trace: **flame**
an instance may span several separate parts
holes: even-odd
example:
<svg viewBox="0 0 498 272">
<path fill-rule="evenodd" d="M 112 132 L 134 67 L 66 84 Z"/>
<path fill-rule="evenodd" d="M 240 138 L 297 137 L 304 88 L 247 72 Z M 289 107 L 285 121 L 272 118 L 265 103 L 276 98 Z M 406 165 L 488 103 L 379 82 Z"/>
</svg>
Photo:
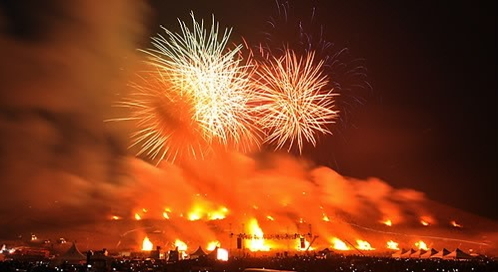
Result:
<svg viewBox="0 0 498 272">
<path fill-rule="evenodd" d="M 351 249 L 346 245 L 346 243 L 339 239 L 340 238 L 334 237 L 331 242 L 332 243 L 332 247 L 337 250 L 342 250 L 346 251 Z"/>
<path fill-rule="evenodd" d="M 399 250 L 398 243 L 392 240 L 391 240 L 387 242 L 387 248 L 390 249 L 395 250 Z"/>
<path fill-rule="evenodd" d="M 229 211 L 227 207 L 221 207 L 217 209 L 213 209 L 209 206 L 213 205 L 209 203 L 205 201 L 206 202 L 199 202 L 193 206 L 187 215 L 188 220 L 193 221 L 202 220 L 200 219 L 215 220 L 220 220 L 225 218 Z"/>
<path fill-rule="evenodd" d="M 119 216 L 114 215 L 110 217 L 112 218 L 110 219 L 114 220 L 118 220 L 123 219 Z"/>
<path fill-rule="evenodd" d="M 432 217 L 428 216 L 422 216 L 420 219 L 420 223 L 424 226 L 428 226 L 432 224 L 433 224 L 434 220 L 433 221 Z"/>
<path fill-rule="evenodd" d="M 222 261 L 228 261 L 228 252 L 227 250 L 222 248 L 218 248 L 217 250 L 217 254 L 216 259 Z"/>
<path fill-rule="evenodd" d="M 426 244 L 426 243 L 421 240 L 417 242 L 416 241 L 415 246 L 419 249 L 424 250 L 428 250 L 428 248 Z"/>
<path fill-rule="evenodd" d="M 142 251 L 151 251 L 153 249 L 153 245 L 152 243 L 147 236 L 143 239 L 142 244 Z"/>
<path fill-rule="evenodd" d="M 164 211 L 163 213 L 163 217 L 166 219 L 170 219 L 168 212 Z"/>
<path fill-rule="evenodd" d="M 211 220 L 220 220 L 225 219 L 229 211 L 228 208 L 224 207 L 222 207 L 217 210 L 213 211 L 208 214 L 208 219 Z"/>
<path fill-rule="evenodd" d="M 269 251 L 270 247 L 269 246 L 265 244 L 265 239 L 263 239 L 263 232 L 261 228 L 260 228 L 256 219 L 252 218 L 248 223 L 247 225 L 248 229 L 248 233 L 252 234 L 253 238 L 247 241 L 246 246 L 251 251 Z"/>
<path fill-rule="evenodd" d="M 356 240 L 357 244 L 357 248 L 363 250 L 375 250 L 375 248 L 371 247 L 370 243 L 366 241 L 362 240 Z"/>
<path fill-rule="evenodd" d="M 386 219 L 388 220 L 381 221 L 381 223 L 387 226 L 392 226 L 392 221 L 390 219 Z"/>
<path fill-rule="evenodd" d="M 178 239 L 176 239 L 174 244 L 177 249 L 178 247 L 178 251 L 187 251 L 187 247 L 188 248 L 186 243 Z"/>
<path fill-rule="evenodd" d="M 322 217 L 322 220 L 326 222 L 330 222 L 330 220 L 328 216 L 324 213 Z"/>
<path fill-rule="evenodd" d="M 216 249 L 216 247 L 219 247 L 220 243 L 219 241 L 213 241 L 209 242 L 206 248 L 208 251 L 212 251 Z"/>
<path fill-rule="evenodd" d="M 136 212 L 134 216 L 135 220 L 141 220 L 142 219 L 140 215 L 137 213 Z"/>
<path fill-rule="evenodd" d="M 268 215 L 266 218 L 271 221 L 274 221 L 275 220 L 272 216 Z"/>
<path fill-rule="evenodd" d="M 198 211 L 193 211 L 189 213 L 188 213 L 187 217 L 189 221 L 196 221 L 201 219 L 201 216 Z"/>
<path fill-rule="evenodd" d="M 459 224 L 454 220 L 449 223 L 454 227 L 458 228 L 462 228 L 463 226 L 460 224 Z"/>
</svg>

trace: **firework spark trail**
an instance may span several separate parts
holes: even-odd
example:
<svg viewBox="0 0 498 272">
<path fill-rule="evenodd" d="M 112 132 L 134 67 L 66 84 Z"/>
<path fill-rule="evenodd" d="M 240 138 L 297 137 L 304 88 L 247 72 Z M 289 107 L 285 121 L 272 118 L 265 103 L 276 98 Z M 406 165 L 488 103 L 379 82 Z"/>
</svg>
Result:
<svg viewBox="0 0 498 272">
<path fill-rule="evenodd" d="M 159 79 L 146 79 L 160 83 L 152 87 L 145 81 L 146 88 L 135 83 L 136 94 L 126 106 L 133 108 L 140 129 L 135 135 L 133 145 L 142 145 L 140 152 L 159 159 L 174 159 L 178 153 L 203 153 L 197 146 L 208 146 L 212 145 L 230 147 L 239 150 L 244 150 L 259 142 L 249 104 L 254 97 L 254 91 L 249 79 L 253 69 L 241 56 L 241 44 L 230 50 L 227 46 L 231 32 L 228 28 L 220 35 L 219 24 L 213 19 L 209 32 L 205 29 L 203 21 L 197 22 L 191 13 L 193 28 L 189 28 L 186 23 L 179 21 L 181 30 L 178 34 L 165 29 L 166 38 L 160 35 L 151 39 L 155 49 L 142 50 L 149 56 L 149 63 L 157 68 L 157 72 L 149 74 L 153 77 L 155 73 Z M 188 127 L 188 137 L 171 137 L 175 134 L 185 135 L 185 133 L 178 133 L 174 130 L 185 130 L 183 126 Z M 193 140 L 197 141 L 196 146 L 179 143 Z"/>
<path fill-rule="evenodd" d="M 193 32 L 189 29 L 185 23 L 180 21 L 181 33 L 175 33 L 165 30 L 170 39 L 160 36 L 153 39 L 153 45 L 158 49 L 145 51 L 152 56 L 151 62 L 168 73 L 171 82 L 176 91 L 181 93 L 185 92 L 194 99 L 194 119 L 201 123 L 204 129 L 204 137 L 213 142 L 217 137 L 223 144 L 228 144 L 232 140 L 239 143 L 244 136 L 250 135 L 249 124 L 250 116 L 246 105 L 251 98 L 252 90 L 248 79 L 252 68 L 248 65 L 243 65 L 243 60 L 238 54 L 242 46 L 237 46 L 233 49 L 227 51 L 227 45 L 231 32 L 227 28 L 219 41 L 219 25 L 213 20 L 212 26 L 209 33 L 205 30 L 203 21 L 198 24 L 192 14 Z"/>
<path fill-rule="evenodd" d="M 323 72 L 324 61 L 315 61 L 315 52 L 309 52 L 302 56 L 287 48 L 281 57 L 274 57 L 269 50 L 260 61 L 253 60 L 254 52 L 249 51 L 246 56 L 242 51 L 242 44 L 230 49 L 227 45 L 232 31 L 226 28 L 222 33 L 213 16 L 211 28 L 206 30 L 203 21 L 197 22 L 192 14 L 192 27 L 179 20 L 180 32 L 176 33 L 164 28 L 165 36 L 160 35 L 152 38 L 153 49 L 142 50 L 149 58 L 148 63 L 157 69 L 141 79 L 142 83 L 133 85 L 135 91 L 127 102 L 122 104 L 134 110 L 130 119 L 137 121 L 138 130 L 133 136 L 133 146 L 141 146 L 138 155 L 143 154 L 160 161 L 164 159 L 172 161 L 179 156 L 201 157 L 220 147 L 246 151 L 262 142 L 274 145 L 276 149 L 287 147 L 289 151 L 296 146 L 300 153 L 306 141 L 316 146 L 316 133 L 331 134 L 329 124 L 333 123 L 338 113 L 333 107 L 335 94 L 329 86 L 328 76 Z"/>
<path fill-rule="evenodd" d="M 201 157 L 205 154 L 209 154 L 210 147 L 206 141 L 202 136 L 202 128 L 193 118 L 193 103 L 192 98 L 184 93 L 176 92 L 172 91 L 168 81 L 160 70 L 149 72 L 139 78 L 139 83 L 136 82 L 132 84 L 134 90 L 128 99 L 122 102 L 121 106 L 126 107 L 131 109 L 132 115 L 124 120 L 131 120 L 136 121 L 137 130 L 132 136 L 132 142 L 131 147 L 141 145 L 137 155 L 143 154 L 158 162 L 164 159 L 172 161 L 179 157 Z"/>
<path fill-rule="evenodd" d="M 327 76 L 322 73 L 323 61 L 315 62 L 313 53 L 309 53 L 304 57 L 299 57 L 291 50 L 287 50 L 282 57 L 272 57 L 260 63 L 255 75 L 254 84 L 259 91 L 258 100 L 261 104 L 255 108 L 262 115 L 258 122 L 268 135 L 264 142 L 276 144 L 276 150 L 288 145 L 288 151 L 296 144 L 300 153 L 305 141 L 316 145 L 316 133 L 331 134 L 330 129 L 326 126 L 333 123 L 338 113 L 333 107 L 335 94 L 332 89 L 327 90 L 328 81 Z"/>
<path fill-rule="evenodd" d="M 356 58 L 352 56 L 349 48 L 340 46 L 326 39 L 324 26 L 320 24 L 321 18 L 320 14 L 312 4 L 306 6 L 310 11 L 308 15 L 304 15 L 295 8 L 287 1 L 276 0 L 276 14 L 270 17 L 267 23 L 267 28 L 263 33 L 262 42 L 259 46 L 259 53 L 264 59 L 269 55 L 282 54 L 290 44 L 296 54 L 304 54 L 314 52 L 316 58 L 323 61 L 323 73 L 330 77 L 329 85 L 334 89 L 336 93 L 340 93 L 340 97 L 336 98 L 335 105 L 340 111 L 337 122 L 341 126 L 337 126 L 335 132 L 340 132 L 341 127 L 347 126 L 350 120 L 349 116 L 356 107 L 362 105 L 371 94 L 372 88 L 367 79 L 367 70 L 364 59 Z"/>
</svg>

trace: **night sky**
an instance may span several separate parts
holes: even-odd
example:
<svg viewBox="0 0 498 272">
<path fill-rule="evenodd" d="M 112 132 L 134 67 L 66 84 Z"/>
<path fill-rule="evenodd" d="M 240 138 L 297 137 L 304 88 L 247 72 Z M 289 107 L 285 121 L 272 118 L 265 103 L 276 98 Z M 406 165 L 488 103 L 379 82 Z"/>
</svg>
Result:
<svg viewBox="0 0 498 272">
<path fill-rule="evenodd" d="M 315 6 L 316 19 L 324 28 L 324 38 L 334 43 L 336 48 L 348 47 L 352 56 L 364 59 L 372 91 L 354 94 L 364 102 L 348 111 L 348 120 L 338 126 L 333 137 L 321 137 L 318 147 L 305 152 L 315 163 L 328 165 L 343 175 L 360 178 L 380 177 L 396 188 L 411 188 L 425 192 L 429 198 L 487 217 L 498 219 L 496 207 L 498 196 L 497 183 L 496 83 L 496 13 L 492 4 L 457 1 L 450 4 L 442 1 L 290 1 L 290 7 L 305 20 Z M 213 12 L 222 26 L 233 27 L 235 33 L 251 39 L 264 28 L 266 20 L 275 13 L 275 1 L 214 1 L 198 3 L 200 1 L 182 1 L 174 5 L 153 0 L 154 14 L 150 24 L 163 25 L 168 28 L 176 26 L 176 17 L 188 21 L 188 13 L 192 10 L 196 16 L 209 19 Z M 159 29 L 153 27 L 151 34 Z"/>
</svg>

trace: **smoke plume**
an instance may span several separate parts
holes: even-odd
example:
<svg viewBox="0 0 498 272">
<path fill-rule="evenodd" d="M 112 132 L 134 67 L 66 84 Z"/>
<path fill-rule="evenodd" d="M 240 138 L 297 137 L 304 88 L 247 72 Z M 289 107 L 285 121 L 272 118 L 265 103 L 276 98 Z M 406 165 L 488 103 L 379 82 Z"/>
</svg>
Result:
<svg viewBox="0 0 498 272">
<path fill-rule="evenodd" d="M 105 209 L 104 203 L 114 197 L 111 193 L 114 187 L 123 186 L 126 181 L 124 177 L 123 160 L 127 150 L 123 146 L 123 139 L 104 126 L 103 117 L 109 109 L 112 96 L 125 86 L 138 43 L 143 37 L 142 17 L 147 8 L 138 1 L 70 1 L 51 0 L 42 2 L 32 1 L 20 3 L 13 1 L 2 1 L 0 7 L 0 89 L 0 173 L 1 191 L 0 223 L 6 233 L 12 230 L 19 231 L 35 222 L 42 228 L 44 224 L 70 224 L 91 218 L 95 210 Z"/>
</svg>

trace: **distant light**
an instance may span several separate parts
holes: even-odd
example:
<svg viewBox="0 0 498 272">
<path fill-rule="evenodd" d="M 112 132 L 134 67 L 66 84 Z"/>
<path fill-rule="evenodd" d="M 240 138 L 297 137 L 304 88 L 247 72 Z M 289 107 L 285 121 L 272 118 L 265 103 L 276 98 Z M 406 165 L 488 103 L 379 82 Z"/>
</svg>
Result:
<svg viewBox="0 0 498 272">
<path fill-rule="evenodd" d="M 217 260 L 224 261 L 228 261 L 228 251 L 226 249 L 222 248 L 218 248 L 217 251 Z"/>
</svg>

